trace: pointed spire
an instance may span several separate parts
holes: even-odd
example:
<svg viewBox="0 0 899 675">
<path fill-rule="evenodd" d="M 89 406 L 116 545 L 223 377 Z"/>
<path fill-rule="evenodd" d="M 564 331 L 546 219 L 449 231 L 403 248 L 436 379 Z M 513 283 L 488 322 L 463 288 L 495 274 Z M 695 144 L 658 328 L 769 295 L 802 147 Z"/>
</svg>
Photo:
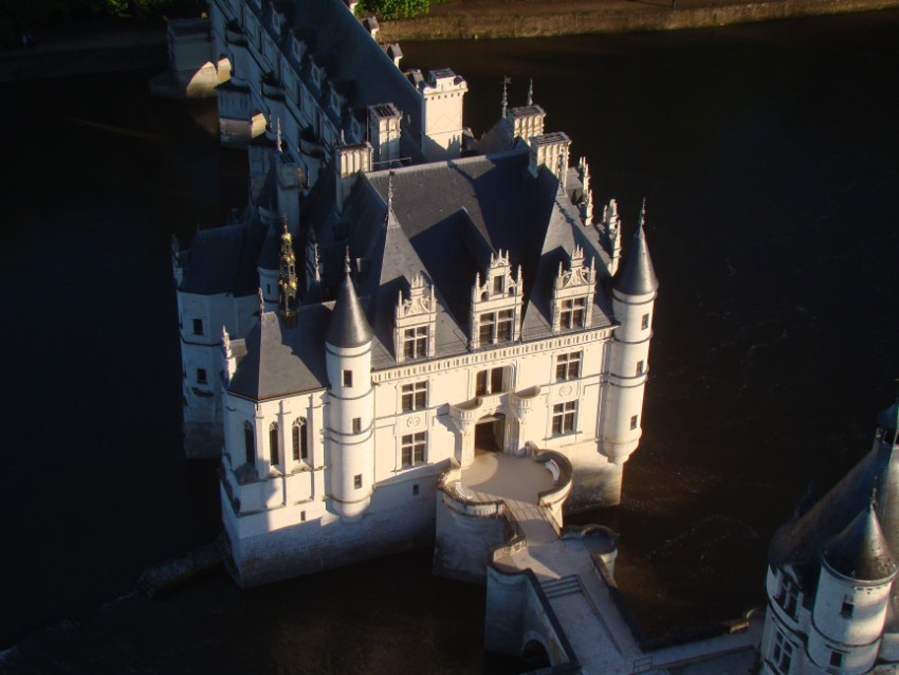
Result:
<svg viewBox="0 0 899 675">
<path fill-rule="evenodd" d="M 875 581 L 887 579 L 896 574 L 897 564 L 889 549 L 878 520 L 874 507 L 874 494 L 869 503 L 844 530 L 831 539 L 822 556 L 827 566 L 839 574 L 854 580 L 865 581 Z"/>
<path fill-rule="evenodd" d="M 372 330 L 365 316 L 363 309 L 356 292 L 350 273 L 350 265 L 349 248 L 347 247 L 345 259 L 345 273 L 331 317 L 326 336 L 326 342 L 333 347 L 342 348 L 352 348 L 362 346 L 372 341 Z"/>
<path fill-rule="evenodd" d="M 260 321 L 265 313 L 265 301 L 263 293 L 261 286 L 258 289 L 259 311 Z"/>
<path fill-rule="evenodd" d="M 534 93 L 533 84 L 533 78 L 530 78 L 527 99 L 527 105 L 532 107 L 533 103 L 533 97 Z"/>
<path fill-rule="evenodd" d="M 644 233 L 645 217 L 645 200 L 644 198 L 638 229 L 631 246 L 624 258 L 623 264 L 614 281 L 614 289 L 623 294 L 632 295 L 647 295 L 655 292 L 658 288 L 658 281 L 656 277 Z"/>
<path fill-rule="evenodd" d="M 345 250 L 344 269 L 346 275 L 349 276 L 351 273 L 351 261 L 349 249 L 349 246 L 346 246 Z"/>
<path fill-rule="evenodd" d="M 502 107 L 502 113 L 501 118 L 505 119 L 507 115 L 508 100 L 507 89 L 507 85 L 512 81 L 508 76 L 504 76 L 503 79 Z"/>
<path fill-rule="evenodd" d="M 276 148 L 278 153 L 283 153 L 282 142 L 282 134 L 280 117 L 278 117 L 276 125 Z"/>
</svg>

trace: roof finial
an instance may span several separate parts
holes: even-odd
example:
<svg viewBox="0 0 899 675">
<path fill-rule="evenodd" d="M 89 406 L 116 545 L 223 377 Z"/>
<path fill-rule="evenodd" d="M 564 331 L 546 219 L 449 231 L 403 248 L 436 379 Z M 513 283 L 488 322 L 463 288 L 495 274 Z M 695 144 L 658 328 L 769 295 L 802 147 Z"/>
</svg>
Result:
<svg viewBox="0 0 899 675">
<path fill-rule="evenodd" d="M 645 195 L 643 198 L 640 216 L 639 225 L 639 229 L 642 230 L 645 223 L 646 205 L 646 200 Z"/>
<path fill-rule="evenodd" d="M 282 139 L 281 122 L 279 117 L 276 122 L 276 148 L 278 153 L 282 153 Z"/>
<path fill-rule="evenodd" d="M 347 245 L 345 253 L 345 272 L 348 276 L 351 272 L 351 265 L 349 247 Z"/>
<path fill-rule="evenodd" d="M 529 106 L 533 105 L 533 78 L 530 78 L 527 99 L 527 105 Z"/>
<path fill-rule="evenodd" d="M 388 174 L 388 200 L 387 205 L 389 214 L 393 209 L 394 185 L 394 171 L 391 169 Z"/>
<path fill-rule="evenodd" d="M 263 294 L 261 286 L 258 289 L 259 311 L 261 320 L 263 316 L 265 311 L 265 300 Z"/>
<path fill-rule="evenodd" d="M 877 497 L 877 481 L 878 477 L 875 477 L 874 485 L 870 496 L 869 505 L 869 509 L 873 509 L 876 503 Z"/>
<path fill-rule="evenodd" d="M 507 106 L 508 102 L 507 91 L 507 85 L 512 82 L 510 77 L 504 75 L 503 80 L 502 109 L 502 118 L 505 119 L 507 114 Z"/>
</svg>

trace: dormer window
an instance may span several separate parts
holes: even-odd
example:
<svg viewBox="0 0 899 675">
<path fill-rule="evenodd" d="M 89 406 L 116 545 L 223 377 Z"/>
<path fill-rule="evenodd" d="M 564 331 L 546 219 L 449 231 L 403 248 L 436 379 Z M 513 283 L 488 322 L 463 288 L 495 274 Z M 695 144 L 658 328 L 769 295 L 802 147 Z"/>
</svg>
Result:
<svg viewBox="0 0 899 675">
<path fill-rule="evenodd" d="M 432 357 L 436 352 L 436 299 L 433 284 L 422 274 L 418 274 L 411 280 L 408 300 L 404 296 L 403 290 L 399 291 L 395 314 L 394 347 L 397 362 L 401 362 Z"/>
<path fill-rule="evenodd" d="M 470 336 L 472 349 L 476 349 L 490 345 L 514 341 L 519 339 L 522 304 L 522 289 L 521 270 L 520 265 L 514 278 L 508 254 L 500 251 L 496 255 L 491 254 L 489 267 L 481 284 L 481 273 L 477 274 L 472 294 L 471 329 Z"/>
<path fill-rule="evenodd" d="M 554 283 L 553 296 L 553 332 L 588 328 L 591 324 L 593 300 L 595 292 L 596 271 L 592 264 L 585 264 L 584 250 L 576 245 L 569 259 L 569 269 L 565 269 L 564 263 L 560 262 L 557 276 Z"/>
</svg>

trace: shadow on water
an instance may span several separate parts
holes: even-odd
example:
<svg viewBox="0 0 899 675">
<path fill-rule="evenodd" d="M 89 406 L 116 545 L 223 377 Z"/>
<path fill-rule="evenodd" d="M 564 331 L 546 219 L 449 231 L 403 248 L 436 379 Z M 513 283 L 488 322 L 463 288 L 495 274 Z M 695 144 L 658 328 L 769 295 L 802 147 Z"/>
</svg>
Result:
<svg viewBox="0 0 899 675">
<path fill-rule="evenodd" d="M 896 256 L 899 154 L 893 82 L 899 81 L 899 13 L 888 12 L 690 32 L 467 43 L 403 44 L 406 66 L 451 66 L 469 79 L 467 122 L 480 133 L 499 115 L 502 74 L 513 75 L 511 102 L 523 101 L 529 75 L 535 78 L 536 100 L 546 108 L 548 130 L 564 130 L 591 163 L 597 204 L 617 196 L 630 235 L 642 195 L 648 195 L 648 236 L 661 284 L 641 447 L 627 465 L 622 507 L 579 517 L 609 523 L 622 533 L 618 579 L 649 634 L 731 617 L 763 601 L 765 550 L 773 529 L 788 517 L 810 478 L 829 487 L 867 449 L 875 411 L 890 401 L 897 372 Z M 13 326 L 6 331 L 7 439 L 0 489 L 6 508 L 6 577 L 0 617 L 0 644 L 18 643 L 18 657 L 44 671 L 119 672 L 123 662 L 157 671 L 377 672 L 389 663 L 397 671 L 474 673 L 506 670 L 482 654 L 484 589 L 431 578 L 428 553 L 414 553 L 241 593 L 219 575 L 152 602 L 127 596 L 143 568 L 211 540 L 219 531 L 217 487 L 212 465 L 187 463 L 180 452 L 179 356 L 168 247 L 173 230 L 189 245 L 195 226 L 216 226 L 245 199 L 246 157 L 217 146 L 213 106 L 150 100 L 144 73 L 5 85 L 0 120 L 7 163 L 4 239 L 0 259 L 7 284 L 2 310 Z M 22 638 L 35 627 L 69 617 L 68 621 Z"/>
</svg>

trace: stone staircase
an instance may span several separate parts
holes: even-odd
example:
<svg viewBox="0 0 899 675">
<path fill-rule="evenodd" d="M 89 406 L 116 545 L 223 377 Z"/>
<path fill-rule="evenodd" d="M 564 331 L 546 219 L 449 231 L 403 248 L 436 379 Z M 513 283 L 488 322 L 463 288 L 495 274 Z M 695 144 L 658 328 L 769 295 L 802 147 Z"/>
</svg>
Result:
<svg viewBox="0 0 899 675">
<path fill-rule="evenodd" d="M 542 582 L 541 586 L 546 596 L 549 600 L 572 594 L 582 594 L 582 589 L 580 583 L 576 575 L 569 575 L 567 576 Z"/>
</svg>

